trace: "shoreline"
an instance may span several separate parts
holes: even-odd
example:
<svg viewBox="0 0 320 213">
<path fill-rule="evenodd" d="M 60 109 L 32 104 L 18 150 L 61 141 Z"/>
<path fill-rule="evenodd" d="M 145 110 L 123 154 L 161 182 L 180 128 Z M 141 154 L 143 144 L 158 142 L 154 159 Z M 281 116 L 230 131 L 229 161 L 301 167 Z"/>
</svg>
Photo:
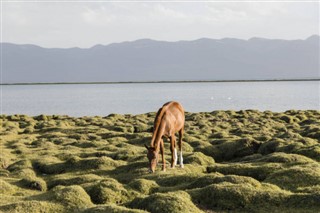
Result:
<svg viewBox="0 0 320 213">
<path fill-rule="evenodd" d="M 150 84 L 154 84 L 169 83 L 167 84 L 174 83 L 233 83 L 237 82 L 241 83 L 252 82 L 289 82 L 310 81 L 320 81 L 320 77 L 319 79 L 272 79 L 252 80 L 193 80 L 187 81 L 189 80 L 183 81 L 125 81 L 105 82 L 45 82 L 31 83 L 33 82 L 27 83 L 1 83 L 0 86 L 6 86 L 25 85 L 63 85 L 84 84 Z"/>
<path fill-rule="evenodd" d="M 16 116 L 39 117 L 39 116 L 60 117 L 77 118 L 81 119 L 82 118 L 106 118 L 110 116 L 131 116 L 135 117 L 137 116 L 148 115 L 156 113 L 156 111 L 149 111 L 151 112 L 136 113 L 138 114 L 130 113 L 112 113 L 101 115 L 89 115 L 91 114 L 83 115 L 79 115 L 62 114 L 64 113 L 58 114 L 48 114 L 48 113 L 30 114 L 16 113 L 12 114 L 0 114 L 0 119 L 1 117 Z M 265 113 L 280 114 L 284 114 L 294 112 L 305 112 L 320 113 L 320 109 L 290 109 L 282 111 L 264 110 L 254 109 L 247 109 L 234 110 L 230 109 L 223 110 L 201 111 L 197 112 L 185 111 L 186 116 L 187 115 L 204 114 L 227 113 L 249 113 L 251 112 L 265 114 Z"/>
</svg>

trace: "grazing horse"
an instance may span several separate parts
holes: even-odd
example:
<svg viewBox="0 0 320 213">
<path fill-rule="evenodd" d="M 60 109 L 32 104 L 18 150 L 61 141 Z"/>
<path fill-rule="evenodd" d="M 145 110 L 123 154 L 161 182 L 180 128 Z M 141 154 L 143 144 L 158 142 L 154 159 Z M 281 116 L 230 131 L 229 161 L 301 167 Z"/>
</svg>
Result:
<svg viewBox="0 0 320 213">
<path fill-rule="evenodd" d="M 171 147 L 170 145 L 171 155 L 171 168 L 174 168 L 177 163 L 177 159 L 176 140 L 175 133 L 179 131 L 179 140 L 178 144 L 180 153 L 180 165 L 183 169 L 182 144 L 182 137 L 184 129 L 184 124 L 185 120 L 184 111 L 183 107 L 177 102 L 168 102 L 161 107 L 158 111 L 155 119 L 154 124 L 153 134 L 150 146 L 145 145 L 148 151 L 147 156 L 149 160 L 149 164 L 150 172 L 154 172 L 156 168 L 158 161 L 159 151 L 161 152 L 163 165 L 161 170 L 165 171 L 164 147 L 163 136 L 170 139 Z"/>
</svg>

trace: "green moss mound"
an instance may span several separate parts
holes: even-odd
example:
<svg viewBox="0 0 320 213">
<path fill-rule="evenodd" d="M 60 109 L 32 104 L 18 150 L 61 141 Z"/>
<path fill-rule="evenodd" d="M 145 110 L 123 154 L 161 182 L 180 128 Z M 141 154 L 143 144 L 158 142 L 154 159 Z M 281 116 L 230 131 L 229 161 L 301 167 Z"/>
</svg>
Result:
<svg viewBox="0 0 320 213">
<path fill-rule="evenodd" d="M 279 163 L 231 163 L 229 164 L 216 164 L 215 166 L 211 166 L 207 167 L 207 172 L 211 173 L 214 172 L 218 172 L 227 175 L 233 175 L 246 176 L 251 177 L 257 180 L 262 181 L 264 180 L 271 174 L 282 169 L 283 169 L 283 165 Z"/>
<path fill-rule="evenodd" d="M 0 178 L 0 194 L 11 194 L 15 192 L 15 190 L 14 186 L 4 180 L 1 180 Z"/>
<path fill-rule="evenodd" d="M 219 161 L 224 161 L 249 155 L 256 153 L 259 148 L 261 144 L 260 142 L 250 137 L 240 139 L 236 140 L 227 141 L 221 144 L 215 145 L 210 149 L 204 150 L 202 151 L 206 153 L 207 153 L 212 156 Z"/>
<path fill-rule="evenodd" d="M 68 208 L 73 209 L 81 209 L 91 207 L 93 206 L 90 197 L 83 188 L 77 185 L 72 185 L 74 186 L 59 186 L 55 187 L 52 191 L 54 200 L 67 206 Z"/>
<path fill-rule="evenodd" d="M 170 187 L 180 185 L 188 184 L 192 182 L 201 176 L 201 174 L 193 173 L 189 173 L 185 174 L 166 174 L 162 176 L 155 177 L 155 181 L 161 186 L 166 187 Z"/>
<path fill-rule="evenodd" d="M 39 172 L 43 174 L 57 174 L 65 172 L 67 169 L 62 161 L 55 157 L 47 156 L 49 157 L 45 157 L 35 160 L 34 164 L 33 162 L 33 167 Z"/>
<path fill-rule="evenodd" d="M 84 174 L 86 175 L 82 175 L 74 177 L 67 177 L 61 176 L 63 177 L 58 177 L 49 182 L 51 184 L 47 187 L 51 188 L 58 185 L 62 185 L 66 186 L 71 185 L 80 185 L 82 184 L 96 182 L 101 180 L 103 178 L 97 175 L 91 174 Z"/>
<path fill-rule="evenodd" d="M 311 125 L 307 127 L 306 127 L 302 135 L 312 138 L 319 140 L 320 140 L 320 128 L 319 126 Z"/>
<path fill-rule="evenodd" d="M 155 181 L 143 179 L 138 179 L 131 181 L 128 185 L 128 186 L 137 191 L 143 194 L 149 194 L 154 191 L 156 191 L 159 186 Z"/>
<path fill-rule="evenodd" d="M 295 190 L 298 192 L 305 193 L 316 193 L 320 192 L 320 184 L 311 186 L 303 187 L 299 187 Z"/>
<path fill-rule="evenodd" d="M 97 204 L 102 204 L 111 203 L 120 204 L 124 203 L 129 199 L 130 195 L 130 194 L 123 186 L 123 185 L 116 180 L 111 178 L 110 178 L 100 181 L 92 186 L 88 189 L 88 192 L 93 202 Z"/>
<path fill-rule="evenodd" d="M 32 176 L 27 176 L 19 181 L 19 185 L 23 187 L 25 187 L 31 189 L 42 191 L 46 191 L 47 190 L 47 186 L 46 182 L 42 179 L 38 177 Z"/>
<path fill-rule="evenodd" d="M 320 197 L 320 195 L 319 191 L 315 193 L 300 193 L 294 194 L 288 197 L 287 198 L 283 204 L 284 205 L 289 206 L 293 209 L 297 209 L 299 213 L 300 212 L 315 212 L 319 211 L 320 205 L 319 201 Z"/>
<path fill-rule="evenodd" d="M 104 213 L 108 212 L 117 213 L 147 213 L 147 211 L 140 210 L 136 209 L 132 209 L 121 206 L 118 206 L 114 204 L 110 204 L 106 205 L 101 205 L 91 208 L 87 209 L 81 213 Z"/>
<path fill-rule="evenodd" d="M 189 188 L 201 188 L 212 184 L 216 184 L 220 183 L 227 182 L 235 184 L 249 184 L 256 187 L 260 187 L 261 186 L 260 182 L 252 178 L 243 176 L 231 175 L 227 175 L 225 176 L 219 173 L 213 173 L 211 174 L 210 174 L 200 177 L 191 183 L 188 187 Z"/>
<path fill-rule="evenodd" d="M 145 198 L 138 198 L 132 201 L 129 205 L 129 207 L 134 208 L 143 209 L 152 212 L 174 213 L 189 212 L 203 212 L 195 206 L 192 202 L 188 193 L 181 191 L 175 191 L 177 192 L 161 193 L 156 193 L 149 196 Z"/>
<path fill-rule="evenodd" d="M 269 162 L 288 163 L 303 163 L 301 164 L 308 163 L 312 163 L 315 161 L 311 159 L 302 155 L 294 154 L 290 154 L 279 152 L 275 152 L 263 157 L 262 158 L 257 160 L 257 162 Z"/>
<path fill-rule="evenodd" d="M 16 213 L 35 212 L 39 212 L 58 213 L 62 212 L 60 213 L 66 212 L 66 210 L 63 205 L 45 201 L 23 201 L 25 202 L 20 202 L 2 206 L 0 206 L 0 210 L 4 212 L 12 213 Z"/>
<path fill-rule="evenodd" d="M 197 164 L 205 166 L 209 165 L 213 165 L 215 162 L 213 158 L 205 155 L 203 153 L 199 152 L 195 152 L 191 154 L 186 156 L 184 160 L 184 163 L 189 164 Z"/>
<path fill-rule="evenodd" d="M 319 162 L 320 162 L 320 144 L 314 144 L 316 145 L 312 145 L 304 147 L 300 147 L 299 149 L 293 150 L 293 152 L 298 154 L 306 156 Z"/>
<path fill-rule="evenodd" d="M 257 154 L 247 156 L 241 159 L 240 161 L 245 162 L 262 162 L 281 163 L 302 164 L 310 163 L 312 163 L 316 162 L 312 159 L 302 155 L 296 154 L 290 154 L 282 152 L 276 152 L 269 154 L 265 155 Z"/>
<path fill-rule="evenodd" d="M 30 168 L 26 169 L 23 169 L 16 171 L 10 174 L 14 174 L 15 176 L 23 178 L 28 177 L 36 177 L 36 173 L 33 169 L 29 169 Z"/>
<path fill-rule="evenodd" d="M 125 164 L 124 162 L 120 161 L 116 161 L 109 157 L 105 156 L 100 156 L 102 157 L 96 157 L 83 159 L 79 157 L 73 157 L 69 158 L 64 162 L 56 158 L 50 158 L 50 157 L 35 161 L 34 166 L 35 169 L 42 173 L 47 174 L 58 174 L 62 173 L 75 171 L 92 170 L 99 169 L 110 170 L 114 169 L 114 168 Z"/>
<path fill-rule="evenodd" d="M 19 161 L 18 161 L 10 165 L 9 165 L 7 169 L 11 172 L 18 172 L 23 169 L 29 169 L 31 168 L 32 170 L 32 164 L 30 160 L 21 160 Z"/>
<path fill-rule="evenodd" d="M 281 170 L 274 173 L 267 177 L 265 181 L 266 182 L 274 184 L 284 189 L 295 191 L 300 187 L 306 187 L 311 186 L 320 185 L 320 167 L 316 164 L 310 164 L 312 165 L 297 166 L 286 169 Z"/>
<path fill-rule="evenodd" d="M 230 210 L 234 211 L 240 209 L 250 211 L 256 211 L 256 209 L 268 207 L 272 206 L 275 208 L 281 204 L 289 194 L 285 191 L 270 189 L 267 187 L 259 187 L 246 183 L 239 184 L 225 183 L 219 183 L 210 185 L 203 188 L 191 190 L 190 193 L 194 202 L 199 205 L 206 207 L 204 208 L 215 210 L 215 209 Z"/>
<path fill-rule="evenodd" d="M 125 164 L 124 162 L 116 161 L 111 158 L 106 156 L 101 156 L 103 157 L 93 158 L 81 159 L 76 157 L 76 158 L 69 158 L 65 164 L 68 170 L 81 170 L 100 169 L 113 169 L 118 166 L 124 165 Z"/>
</svg>

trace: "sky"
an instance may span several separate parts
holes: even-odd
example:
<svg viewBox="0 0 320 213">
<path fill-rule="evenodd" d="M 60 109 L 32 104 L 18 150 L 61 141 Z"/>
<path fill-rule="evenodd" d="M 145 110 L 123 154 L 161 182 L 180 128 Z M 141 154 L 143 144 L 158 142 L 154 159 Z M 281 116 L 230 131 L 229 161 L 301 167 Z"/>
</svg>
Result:
<svg viewBox="0 0 320 213">
<path fill-rule="evenodd" d="M 21 44 L 33 44 L 45 47 L 55 47 L 64 48 L 75 47 L 88 48 L 97 44 L 108 44 L 117 42 L 130 41 L 145 38 L 167 41 L 192 40 L 203 38 L 211 38 L 218 39 L 227 37 L 232 38 L 248 39 L 254 37 L 260 37 L 274 39 L 305 39 L 314 34 L 319 34 L 319 11 L 320 3 L 315 1 L 311 2 L 302 1 L 298 2 L 287 1 L 271 2 L 228 1 L 210 2 L 185 2 L 181 1 L 173 2 L 148 1 L 124 2 L 99 2 L 89 1 L 73 2 L 53 1 L 27 2 L 8 0 L 2 0 L 1 6 L 2 42 L 7 42 Z"/>
</svg>

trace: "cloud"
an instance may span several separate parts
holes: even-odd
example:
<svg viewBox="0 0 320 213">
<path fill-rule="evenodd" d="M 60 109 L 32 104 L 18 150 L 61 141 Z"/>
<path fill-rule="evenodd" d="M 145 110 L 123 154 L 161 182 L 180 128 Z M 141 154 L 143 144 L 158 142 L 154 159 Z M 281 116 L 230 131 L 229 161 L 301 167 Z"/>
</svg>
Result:
<svg viewBox="0 0 320 213">
<path fill-rule="evenodd" d="M 89 7 L 85 7 L 83 12 L 81 14 L 82 17 L 84 22 L 91 25 L 102 26 L 104 26 L 115 21 L 116 21 L 116 16 L 109 12 L 105 6 L 102 6 L 96 9 L 93 9 Z"/>
<path fill-rule="evenodd" d="M 168 18 L 172 20 L 182 19 L 186 19 L 188 16 L 182 12 L 174 9 L 172 9 L 167 6 L 160 4 L 158 4 L 153 7 L 153 10 L 151 14 L 152 14 L 154 18 L 163 18 L 168 19 Z"/>
<path fill-rule="evenodd" d="M 247 39 L 255 36 L 273 38 L 293 39 L 304 38 L 319 33 L 319 3 L 290 3 L 280 2 L 270 3 L 240 2 L 236 3 L 226 2 L 205 3 L 197 2 L 116 2 L 102 3 L 91 2 L 69 3 L 65 2 L 61 3 L 15 3 L 3 2 L 3 41 L 17 43 L 30 43 L 48 47 L 89 47 L 99 43 L 104 44 L 144 38 L 173 41 L 180 40 L 190 40 L 205 37 L 217 38 L 228 37 L 233 37 Z"/>
</svg>

